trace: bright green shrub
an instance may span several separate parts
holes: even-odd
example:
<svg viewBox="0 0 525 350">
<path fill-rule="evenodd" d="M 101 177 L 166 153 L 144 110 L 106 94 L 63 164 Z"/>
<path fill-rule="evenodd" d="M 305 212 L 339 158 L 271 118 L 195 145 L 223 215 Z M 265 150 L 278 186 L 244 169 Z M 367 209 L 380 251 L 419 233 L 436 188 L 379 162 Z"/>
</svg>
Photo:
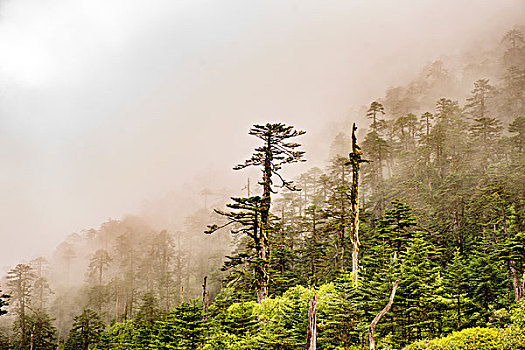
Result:
<svg viewBox="0 0 525 350">
<path fill-rule="evenodd" d="M 417 342 L 416 342 L 409 345 L 403 348 L 403 350 L 417 350 L 432 349 L 429 345 L 430 340 L 422 340 Z"/>
<path fill-rule="evenodd" d="M 244 336 L 248 333 L 256 331 L 257 327 L 257 317 L 254 310 L 259 306 L 255 301 L 245 302 L 235 303 L 228 307 L 224 315 L 221 325 L 223 330 L 234 335 L 240 336 Z"/>
<path fill-rule="evenodd" d="M 404 350 L 421 350 L 425 349 L 434 350 L 495 350 L 503 348 L 503 341 L 498 330 L 489 328 L 483 328 L 477 327 L 467 329 L 457 332 L 445 337 L 431 340 L 424 340 L 410 345 L 404 348 Z"/>
<path fill-rule="evenodd" d="M 513 325 L 514 325 L 522 329 L 525 329 L 525 299 L 521 299 L 512 309 L 510 313 L 510 319 Z"/>
<path fill-rule="evenodd" d="M 502 348 L 500 349 L 507 350 L 512 350 L 525 349 L 525 330 L 514 325 L 509 326 L 500 330 L 500 337 L 502 341 Z"/>
<path fill-rule="evenodd" d="M 134 337 L 137 332 L 135 325 L 130 321 L 120 323 L 116 323 L 112 325 L 108 325 L 105 329 L 101 336 L 99 344 L 95 347 L 96 349 L 115 350 L 120 350 L 133 348 L 138 349 L 134 341 Z"/>
<path fill-rule="evenodd" d="M 477 328 L 470 328 L 459 332 L 455 332 L 448 336 L 436 342 L 436 344 L 440 346 L 444 349 L 453 349 L 455 348 L 469 350 L 485 350 L 498 349 L 502 344 L 498 331 L 495 329 L 475 327 Z"/>
</svg>

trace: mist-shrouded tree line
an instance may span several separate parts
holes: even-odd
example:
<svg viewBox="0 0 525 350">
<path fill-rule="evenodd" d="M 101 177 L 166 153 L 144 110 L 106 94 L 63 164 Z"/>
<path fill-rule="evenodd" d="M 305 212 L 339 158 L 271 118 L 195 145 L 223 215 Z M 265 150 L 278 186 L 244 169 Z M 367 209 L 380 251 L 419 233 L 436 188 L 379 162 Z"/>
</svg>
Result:
<svg viewBox="0 0 525 350">
<path fill-rule="evenodd" d="M 226 234 L 210 236 L 201 233 L 212 217 L 210 212 L 202 208 L 187 217 L 182 230 L 169 231 L 152 229 L 142 218 L 129 216 L 121 220 L 108 220 L 97 229 L 86 230 L 80 234 L 73 234 L 58 246 L 53 256 L 48 259 L 43 257 L 12 267 L 5 278 L 5 290 L 9 291 L 6 295 L 2 294 L 0 300 L 10 307 L 0 304 L 2 312 L 9 311 L 4 317 L 2 332 L 15 348 L 35 348 L 35 340 L 45 336 L 50 348 L 56 348 L 56 343 L 64 343 L 71 335 L 80 319 L 95 317 L 99 332 L 107 324 L 143 318 L 148 319 L 163 314 L 168 314 L 173 307 L 200 295 L 203 275 L 209 276 L 208 290 L 212 299 L 218 293 L 223 279 L 222 272 L 215 267 L 221 265 L 230 250 L 230 237 Z M 39 327 L 48 327 L 43 334 L 35 334 Z M 150 307 L 155 310 L 150 312 L 143 307 Z M 35 326 L 33 322 L 45 322 Z M 45 348 L 40 345 L 36 349 Z"/>
<path fill-rule="evenodd" d="M 473 51 L 461 62 L 443 59 L 430 63 L 411 83 L 387 89 L 384 97 L 371 101 L 355 119 L 368 121 L 367 128 L 358 128 L 353 141 L 351 127 L 334 137 L 325 169 L 314 167 L 290 180 L 282 170 L 307 159 L 299 144 L 303 131 L 281 123 L 256 124 L 248 132 L 261 142 L 250 158 L 235 167 L 239 171 L 252 166 L 260 169 L 260 178 L 247 189 L 247 194 L 219 202 L 213 211 L 207 204 L 186 219 L 180 230 L 156 228 L 138 215 L 105 222 L 100 227 L 69 236 L 50 258 L 38 258 L 11 268 L 0 285 L 0 349 L 221 349 L 370 349 L 368 332 L 372 321 L 390 300 L 393 283 L 397 288 L 393 302 L 374 328 L 377 349 L 525 349 L 525 145 L 525 43 L 522 31 L 517 27 L 503 34 L 502 41 L 479 52 Z M 316 342 L 308 338 L 310 300 L 316 296 Z M 207 198 L 212 192 L 207 189 L 199 193 Z"/>
</svg>

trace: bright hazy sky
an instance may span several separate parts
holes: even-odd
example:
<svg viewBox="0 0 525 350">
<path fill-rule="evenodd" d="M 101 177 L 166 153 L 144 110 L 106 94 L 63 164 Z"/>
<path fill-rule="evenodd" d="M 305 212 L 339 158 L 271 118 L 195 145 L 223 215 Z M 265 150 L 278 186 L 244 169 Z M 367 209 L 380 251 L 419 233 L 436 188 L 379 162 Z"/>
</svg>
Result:
<svg viewBox="0 0 525 350">
<path fill-rule="evenodd" d="M 209 169 L 228 178 L 232 166 L 247 157 L 254 144 L 246 132 L 254 122 L 283 121 L 309 132 L 302 140 L 310 156 L 322 160 L 331 140 L 323 136 L 329 131 L 328 122 L 342 120 L 352 111 L 382 95 L 386 87 L 397 83 L 440 55 L 459 53 L 462 47 L 503 32 L 525 18 L 525 2 L 521 0 L 422 1 L 384 0 L 298 1 L 94 0 L 0 0 L 0 243 L 0 270 L 40 254 L 47 254 L 68 234 L 98 225 L 109 217 L 117 218 L 137 210 L 143 200 L 158 198 Z"/>
</svg>

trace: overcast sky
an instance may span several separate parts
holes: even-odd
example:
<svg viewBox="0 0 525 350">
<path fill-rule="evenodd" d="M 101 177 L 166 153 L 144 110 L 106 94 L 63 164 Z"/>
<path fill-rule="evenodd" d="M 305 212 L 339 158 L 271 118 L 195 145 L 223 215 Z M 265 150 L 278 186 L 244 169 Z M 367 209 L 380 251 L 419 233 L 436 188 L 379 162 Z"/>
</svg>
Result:
<svg viewBox="0 0 525 350">
<path fill-rule="evenodd" d="M 0 269 L 51 251 L 67 234 L 98 225 L 109 217 L 117 218 L 138 208 L 143 200 L 157 198 L 211 169 L 220 177 L 228 177 L 232 166 L 247 157 L 254 144 L 246 132 L 255 122 L 280 121 L 294 125 L 309 132 L 302 140 L 310 157 L 323 158 L 331 140 L 323 136 L 330 121 L 342 120 L 353 110 L 382 95 L 387 86 L 398 83 L 441 55 L 459 53 L 464 45 L 504 32 L 525 18 L 524 0 L 429 1 L 375 0 L 309 1 L 83 0 L 0 0 Z"/>
</svg>

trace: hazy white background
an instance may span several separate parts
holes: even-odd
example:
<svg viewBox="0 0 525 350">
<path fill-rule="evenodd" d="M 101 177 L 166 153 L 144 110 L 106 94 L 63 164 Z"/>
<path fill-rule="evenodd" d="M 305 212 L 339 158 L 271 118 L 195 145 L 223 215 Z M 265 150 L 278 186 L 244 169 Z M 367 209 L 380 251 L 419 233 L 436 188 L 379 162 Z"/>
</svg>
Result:
<svg viewBox="0 0 525 350">
<path fill-rule="evenodd" d="M 457 54 L 464 46 L 500 35 L 525 17 L 525 2 L 521 0 L 427 0 L 256 1 L 98 0 L 0 0 L 0 269 L 48 252 L 67 234 L 98 225 L 109 217 L 117 218 L 126 213 L 137 211 L 143 200 L 158 198 L 191 182 L 193 177 L 211 173 L 218 180 L 234 176 L 231 167 L 249 155 L 254 144 L 246 132 L 254 122 L 281 121 L 308 131 L 303 140 L 310 160 L 319 161 L 325 157 L 330 143 L 330 122 L 348 118 L 352 111 L 382 95 L 386 87 L 410 78 L 426 63 L 444 54 Z"/>
</svg>

